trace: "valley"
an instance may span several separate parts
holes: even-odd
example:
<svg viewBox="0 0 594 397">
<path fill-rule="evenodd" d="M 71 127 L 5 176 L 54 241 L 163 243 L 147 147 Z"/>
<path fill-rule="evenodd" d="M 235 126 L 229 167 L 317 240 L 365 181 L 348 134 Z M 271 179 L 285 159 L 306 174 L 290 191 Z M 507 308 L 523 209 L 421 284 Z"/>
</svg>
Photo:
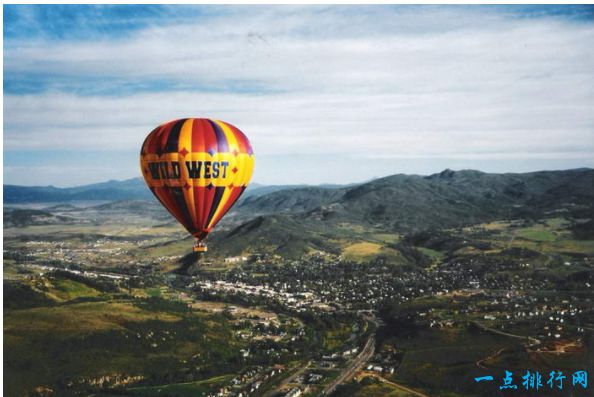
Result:
<svg viewBox="0 0 594 397">
<path fill-rule="evenodd" d="M 353 186 L 275 188 L 262 194 L 249 192 L 209 238 L 209 253 L 201 257 L 191 253 L 192 239 L 153 199 L 136 195 L 135 190 L 122 182 L 106 186 L 51 191 L 57 201 L 26 201 L 33 188 L 5 189 L 4 224 L 4 304 L 5 394 L 13 396 L 278 396 L 291 395 L 379 396 L 384 395 L 497 396 L 506 369 L 514 372 L 517 382 L 525 371 L 593 371 L 594 351 L 593 277 L 594 273 L 594 170 L 582 169 L 524 174 L 487 174 L 476 171 L 445 171 L 431 176 L 397 175 Z M 476 383 L 472 378 L 491 374 L 496 380 L 490 384 Z M 103 188 L 114 192 L 116 199 L 103 201 Z"/>
</svg>

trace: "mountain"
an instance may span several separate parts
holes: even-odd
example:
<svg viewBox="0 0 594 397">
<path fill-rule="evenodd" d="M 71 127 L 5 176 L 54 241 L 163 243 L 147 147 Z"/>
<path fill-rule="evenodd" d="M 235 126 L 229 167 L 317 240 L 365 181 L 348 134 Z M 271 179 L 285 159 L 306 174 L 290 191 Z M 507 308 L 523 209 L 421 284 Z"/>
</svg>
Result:
<svg viewBox="0 0 594 397">
<path fill-rule="evenodd" d="M 521 214 L 532 211 L 552 211 L 561 207 L 568 208 L 591 207 L 594 197 L 594 169 L 580 169 L 561 171 L 546 171 L 517 174 L 492 174 L 471 170 L 453 171 L 449 169 L 429 176 L 409 175 L 400 174 L 386 177 L 352 187 L 331 189 L 319 187 L 312 187 L 287 190 L 245 200 L 240 207 L 253 211 L 284 212 L 299 212 L 317 209 L 326 213 L 326 217 L 372 224 L 395 225 L 404 229 L 415 228 L 418 223 L 452 226 Z"/>
<path fill-rule="evenodd" d="M 4 202 L 13 204 L 22 203 L 57 202 L 82 201 L 90 201 L 99 200 L 103 201 L 126 200 L 154 200 L 154 197 L 141 178 L 135 178 L 122 181 L 110 181 L 76 187 L 66 188 L 59 188 L 52 186 L 32 186 L 4 185 Z"/>
<path fill-rule="evenodd" d="M 271 213 L 310 211 L 325 204 L 336 200 L 343 196 L 347 189 L 345 188 L 331 188 L 307 186 L 309 187 L 288 188 L 261 195 L 256 195 L 248 197 L 239 203 L 236 211 L 262 214 Z"/>
<path fill-rule="evenodd" d="M 329 252 L 338 252 L 336 244 L 328 241 L 324 235 L 315 230 L 315 225 L 310 224 L 305 227 L 298 217 L 277 215 L 258 216 L 228 231 L 220 230 L 209 237 L 209 245 L 219 253 L 223 252 L 228 255 L 239 255 L 248 250 L 252 252 L 274 252 L 287 257 L 300 257 L 303 253 L 315 250 L 321 250 Z"/>
<path fill-rule="evenodd" d="M 244 193 L 241 198 L 243 200 L 247 198 L 256 197 L 260 197 L 272 193 L 280 191 L 291 190 L 293 191 L 301 188 L 306 189 L 308 188 L 313 189 L 321 188 L 324 189 L 335 189 L 352 187 L 360 184 L 361 183 L 343 184 L 331 184 L 309 185 L 302 184 L 296 185 L 263 185 L 255 183 L 251 183 L 248 188 Z"/>
<path fill-rule="evenodd" d="M 80 208 L 71 204 L 67 203 L 59 203 L 61 204 L 57 204 L 43 208 L 43 210 L 51 212 L 68 212 L 80 210 Z"/>
<path fill-rule="evenodd" d="M 160 203 L 155 200 L 148 201 L 142 200 L 120 200 L 89 207 L 85 209 L 85 213 L 99 213 L 103 215 L 118 216 L 124 218 L 130 215 L 137 215 L 162 220 L 167 220 L 172 218 L 164 207 Z"/>
<path fill-rule="evenodd" d="M 144 182 L 141 178 L 133 178 L 122 181 L 112 181 L 68 188 L 60 188 L 52 186 L 30 186 L 4 185 L 4 202 L 11 204 L 38 203 L 82 201 L 104 201 L 127 200 L 143 200 L 156 201 Z M 251 197 L 258 197 L 282 190 L 306 187 L 306 185 L 261 185 L 253 182 L 242 196 L 241 200 Z"/>
<path fill-rule="evenodd" d="M 328 188 L 322 187 L 308 187 L 287 189 L 248 199 L 238 205 L 237 212 L 257 216 L 232 230 L 220 230 L 213 235 L 212 242 L 221 241 L 231 255 L 248 251 L 277 252 L 288 256 L 315 250 L 333 251 L 346 242 L 364 238 L 374 230 L 395 233 L 409 233 L 433 229 L 444 229 L 504 219 L 536 219 L 562 211 L 580 219 L 594 219 L 594 169 L 584 169 L 522 173 L 492 174 L 471 170 L 453 171 L 448 169 L 429 176 L 409 175 L 394 175 L 351 187 Z M 580 227 L 587 235 L 589 224 Z"/>
<path fill-rule="evenodd" d="M 283 190 L 288 189 L 302 188 L 308 185 L 263 185 L 255 183 L 250 184 L 248 189 L 246 189 L 241 198 L 242 200 L 251 197 L 258 197 L 266 195 L 275 192 Z"/>
<path fill-rule="evenodd" d="M 594 169 L 495 174 L 471 170 L 454 171 L 449 169 L 427 176 L 398 174 L 351 186 L 253 186 L 254 194 L 242 198 L 208 240 L 232 254 L 244 252 L 277 251 L 290 256 L 314 250 L 338 252 L 340 247 L 376 232 L 404 234 L 433 229 L 445 229 L 503 219 L 537 219 L 562 213 L 574 219 L 577 234 L 590 235 L 592 227 L 588 221 L 594 219 Z M 44 213 L 28 212 L 5 214 L 5 224 L 12 225 L 55 223 L 71 220 L 56 217 L 66 215 L 97 218 L 123 219 L 132 216 L 175 222 L 153 197 L 140 178 L 118 182 L 114 181 L 72 188 L 5 186 L 5 201 L 9 203 L 33 201 L 109 200 L 106 204 L 78 209 L 70 205 L 44 207 Z"/>
<path fill-rule="evenodd" d="M 4 212 L 3 217 L 4 227 L 20 227 L 56 224 L 62 224 L 75 223 L 76 219 L 59 215 L 55 215 L 47 211 L 31 209 L 10 209 Z"/>
</svg>

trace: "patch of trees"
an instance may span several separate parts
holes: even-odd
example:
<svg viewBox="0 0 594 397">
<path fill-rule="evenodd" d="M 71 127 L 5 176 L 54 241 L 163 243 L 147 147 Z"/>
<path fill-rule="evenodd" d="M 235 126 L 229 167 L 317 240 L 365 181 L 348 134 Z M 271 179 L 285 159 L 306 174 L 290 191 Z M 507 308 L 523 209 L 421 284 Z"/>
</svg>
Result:
<svg viewBox="0 0 594 397">
<path fill-rule="evenodd" d="M 169 299 L 162 298 L 158 296 L 142 298 L 135 298 L 133 302 L 135 306 L 147 311 L 160 312 L 187 313 L 191 312 L 191 308 L 185 303 L 181 301 Z"/>
<path fill-rule="evenodd" d="M 51 306 L 56 305 L 54 301 L 46 297 L 45 295 L 34 290 L 29 286 L 20 282 L 4 281 L 3 300 L 3 307 L 6 309 L 21 309 L 44 306 Z"/>
<path fill-rule="evenodd" d="M 574 224 L 570 228 L 574 235 L 576 239 L 585 240 L 590 240 L 594 239 L 594 219 L 590 219 L 589 221 Z"/>
<path fill-rule="evenodd" d="M 397 302 L 386 302 L 379 310 L 379 317 L 384 321 L 385 325 L 378 328 L 376 334 L 378 342 L 385 340 L 392 337 L 412 337 L 421 329 L 421 325 L 417 323 L 417 314 L 420 308 L 416 307 L 403 306 Z"/>
</svg>

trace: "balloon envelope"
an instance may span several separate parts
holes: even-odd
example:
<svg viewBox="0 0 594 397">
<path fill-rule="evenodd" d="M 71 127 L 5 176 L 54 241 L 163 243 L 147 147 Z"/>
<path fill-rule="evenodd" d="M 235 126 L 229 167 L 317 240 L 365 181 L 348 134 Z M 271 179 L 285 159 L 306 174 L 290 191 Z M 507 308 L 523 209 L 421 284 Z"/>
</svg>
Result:
<svg viewBox="0 0 594 397">
<path fill-rule="evenodd" d="M 203 240 L 243 193 L 251 178 L 254 165 L 254 156 L 249 140 L 239 129 L 223 121 L 198 118 L 190 118 L 171 121 L 158 126 L 147 137 L 142 146 L 140 158 L 142 173 L 147 185 L 165 208 L 199 241 Z"/>
</svg>

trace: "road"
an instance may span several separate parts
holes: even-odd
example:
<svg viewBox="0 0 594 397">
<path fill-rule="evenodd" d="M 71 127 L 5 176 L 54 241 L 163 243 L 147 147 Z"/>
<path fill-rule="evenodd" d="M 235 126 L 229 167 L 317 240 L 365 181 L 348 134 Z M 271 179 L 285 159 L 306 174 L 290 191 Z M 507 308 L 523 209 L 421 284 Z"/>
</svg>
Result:
<svg viewBox="0 0 594 397">
<path fill-rule="evenodd" d="M 416 390 L 415 390 L 403 385 L 394 382 L 387 379 L 376 373 L 370 372 L 363 372 L 359 375 L 362 377 L 372 377 L 377 379 L 382 382 L 390 385 L 398 389 L 419 397 L 432 397 L 424 393 Z"/>
<path fill-rule="evenodd" d="M 373 334 L 368 339 L 364 347 L 357 357 L 350 363 L 348 367 L 341 372 L 337 378 L 336 378 L 326 386 L 321 395 L 328 395 L 332 393 L 336 388 L 340 384 L 353 377 L 369 359 L 373 356 L 375 348 L 375 339 Z"/>
<path fill-rule="evenodd" d="M 490 355 L 486 357 L 481 359 L 475 363 L 478 367 L 485 369 L 489 368 L 484 365 L 483 364 L 489 360 L 490 360 L 498 356 L 502 353 L 507 349 L 507 347 L 503 347 Z"/>
<path fill-rule="evenodd" d="M 375 349 L 375 338 L 373 332 L 368 338 L 362 350 L 334 380 L 327 385 L 321 393 L 321 395 L 328 395 L 335 391 L 337 386 L 349 379 L 354 377 L 355 375 L 369 359 L 373 357 Z M 311 361 L 302 366 L 294 373 L 285 379 L 276 387 L 263 395 L 263 397 L 269 397 L 278 392 L 291 383 L 294 383 L 295 379 L 308 369 L 310 369 Z M 374 324 L 377 328 L 379 325 L 379 321 L 372 315 L 363 315 L 362 317 L 367 321 Z"/>
<path fill-rule="evenodd" d="M 533 347 L 538 345 L 542 343 L 541 341 L 535 338 L 530 336 L 518 335 L 509 333 L 488 327 L 484 325 L 477 321 L 472 321 L 472 323 L 482 330 L 488 332 L 504 336 L 519 339 L 526 340 L 530 343 L 527 344 L 528 347 Z"/>
<path fill-rule="evenodd" d="M 514 230 L 510 239 L 507 246 L 508 250 L 510 248 L 517 234 L 517 230 Z"/>
<path fill-rule="evenodd" d="M 402 390 L 419 397 L 431 397 L 428 395 L 423 393 L 409 388 L 405 386 L 391 381 L 379 375 L 374 374 L 376 375 L 371 375 L 378 379 L 382 382 L 390 385 L 401 390 Z"/>
<path fill-rule="evenodd" d="M 533 337 L 529 336 L 517 335 L 509 333 L 488 327 L 484 325 L 477 321 L 471 322 L 480 329 L 484 331 L 499 335 L 527 341 L 529 342 L 525 345 L 528 347 L 533 347 L 541 344 L 541 341 Z M 504 352 L 508 347 L 503 347 L 490 355 L 480 360 L 475 363 L 478 367 L 483 368 L 487 368 L 484 364 L 489 360 L 494 358 L 498 356 Z"/>
</svg>

